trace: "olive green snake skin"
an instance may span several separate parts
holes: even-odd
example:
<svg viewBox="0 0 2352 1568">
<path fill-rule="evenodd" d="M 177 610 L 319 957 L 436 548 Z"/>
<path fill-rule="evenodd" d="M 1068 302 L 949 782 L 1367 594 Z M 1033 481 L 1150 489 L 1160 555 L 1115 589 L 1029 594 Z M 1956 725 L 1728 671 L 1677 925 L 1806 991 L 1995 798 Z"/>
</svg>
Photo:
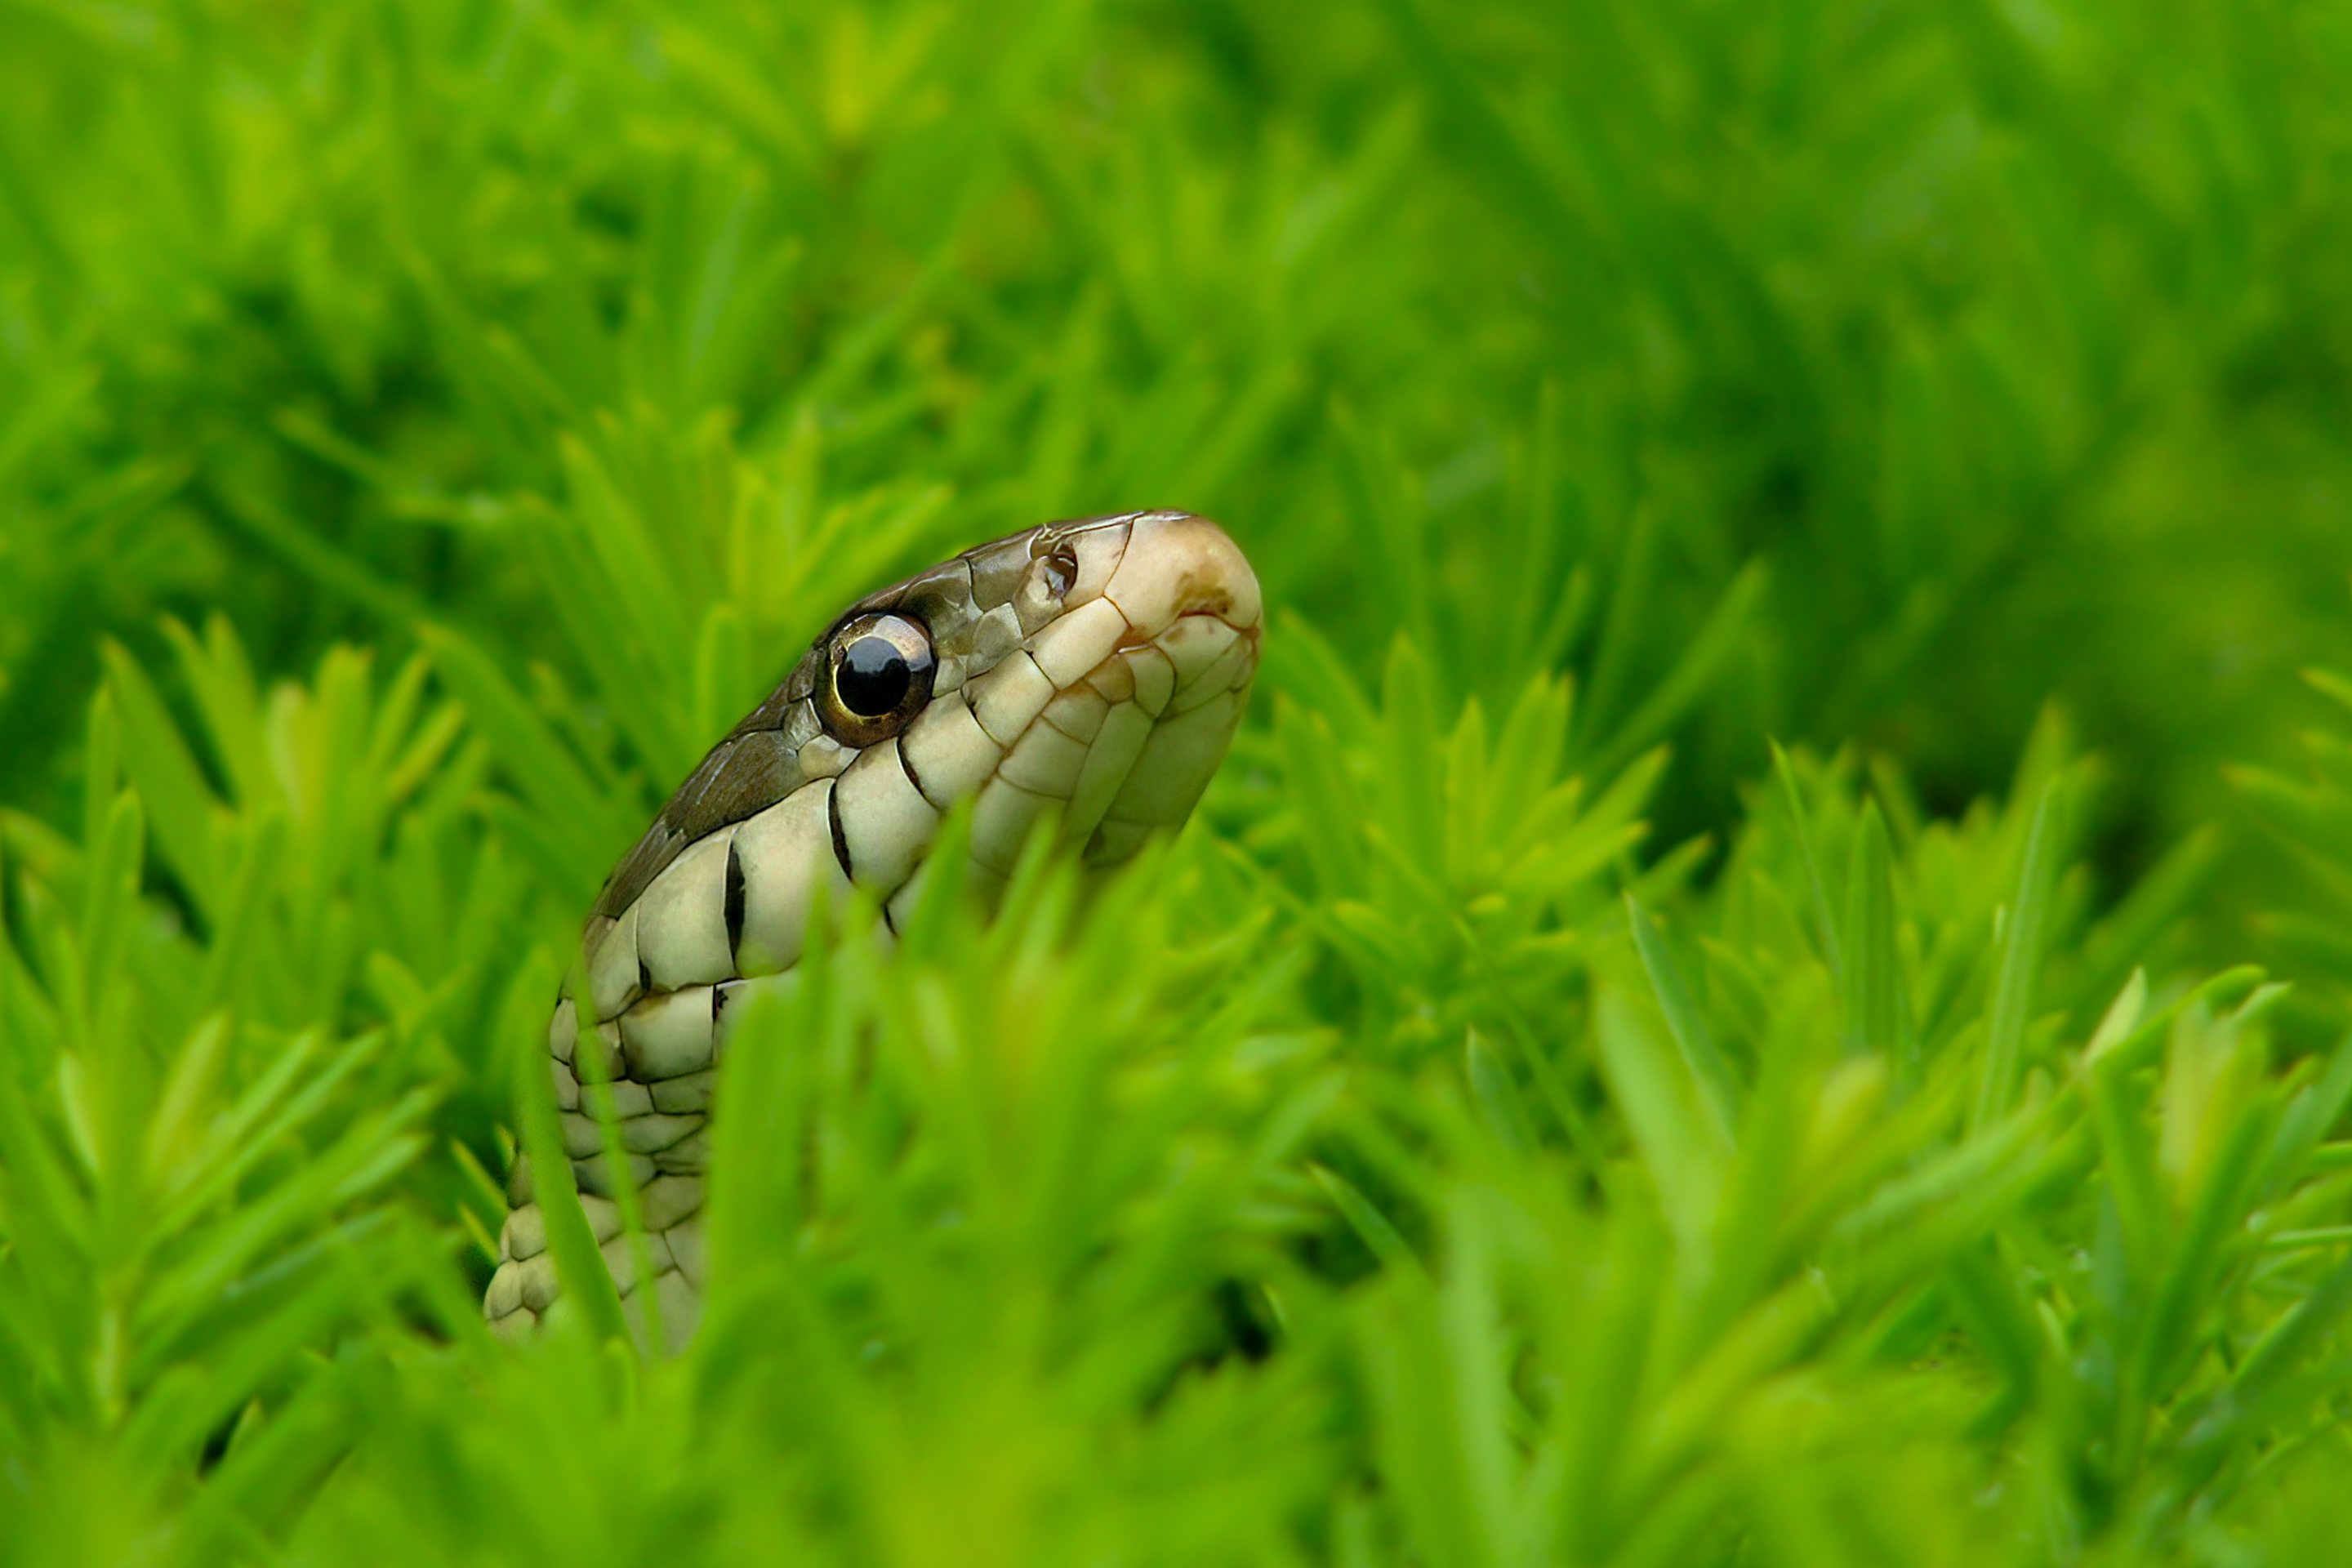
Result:
<svg viewBox="0 0 2352 1568">
<path fill-rule="evenodd" d="M 1262 621 L 1259 585 L 1240 551 L 1213 522 L 1157 510 L 1054 523 L 978 546 L 851 605 L 771 694 L 707 755 L 607 881 L 583 931 L 583 984 L 555 1008 L 548 1038 L 562 1134 L 588 1220 L 638 1333 L 648 1291 L 673 1345 L 692 1332 L 701 1307 L 707 1121 L 731 1000 L 790 975 L 800 956 L 813 900 L 838 910 L 855 885 L 878 897 L 887 928 L 915 898 L 944 810 L 972 798 L 970 878 L 984 896 L 1001 889 L 1033 822 L 1051 811 L 1088 867 L 1110 867 L 1182 824 L 1226 752 L 1256 670 Z M 527 1158 L 518 1158 L 484 1313 L 499 1331 L 526 1331 L 563 1307 Z M 624 1231 L 597 1121 L 582 1105 L 582 1052 L 600 1052 L 646 1233 L 648 1277 Z"/>
</svg>

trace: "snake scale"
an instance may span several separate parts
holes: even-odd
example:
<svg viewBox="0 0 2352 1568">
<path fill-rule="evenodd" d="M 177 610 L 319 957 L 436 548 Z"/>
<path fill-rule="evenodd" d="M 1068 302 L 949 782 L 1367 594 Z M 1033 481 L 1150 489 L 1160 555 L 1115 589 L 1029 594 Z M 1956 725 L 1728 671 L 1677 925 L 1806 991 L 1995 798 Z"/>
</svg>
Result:
<svg viewBox="0 0 2352 1568">
<path fill-rule="evenodd" d="M 1257 668 L 1262 616 L 1259 586 L 1244 555 L 1217 524 L 1181 512 L 1148 511 L 1053 522 L 978 546 L 857 602 L 835 621 L 778 687 L 708 753 L 607 880 L 582 932 L 584 982 L 555 1007 L 548 1037 L 562 1137 L 591 1227 L 639 1334 L 649 1290 L 673 1344 L 693 1331 L 705 1268 L 701 1229 L 709 1109 L 731 1001 L 789 975 L 800 957 L 813 900 L 837 909 L 854 886 L 875 893 L 889 930 L 918 890 L 943 811 L 972 799 L 970 879 L 985 895 L 1001 889 L 1032 824 L 1049 811 L 1090 868 L 1114 865 L 1184 821 L 1228 749 Z M 562 1303 L 527 1156 L 517 1159 L 484 1314 L 501 1331 L 527 1331 Z M 608 1167 L 598 1123 L 582 1102 L 582 1053 L 594 1051 L 612 1086 L 626 1172 Z M 644 1278 L 613 1194 L 619 1180 L 635 1184 L 652 1272 Z"/>
</svg>

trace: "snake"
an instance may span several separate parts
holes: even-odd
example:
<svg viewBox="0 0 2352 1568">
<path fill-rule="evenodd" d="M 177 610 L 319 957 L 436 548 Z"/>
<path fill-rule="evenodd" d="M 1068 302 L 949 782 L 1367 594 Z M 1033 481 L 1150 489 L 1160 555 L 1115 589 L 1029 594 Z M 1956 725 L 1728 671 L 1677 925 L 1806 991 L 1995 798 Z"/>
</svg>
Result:
<svg viewBox="0 0 2352 1568">
<path fill-rule="evenodd" d="M 686 1342 L 699 1320 L 707 1275 L 702 1226 L 712 1102 L 732 1025 L 748 993 L 788 983 L 810 940 L 813 907 L 839 911 L 859 889 L 877 901 L 885 943 L 919 897 L 945 813 L 971 802 L 967 879 L 985 902 L 1001 894 L 1029 835 L 1040 819 L 1088 871 L 1109 869 L 1183 825 L 1230 748 L 1258 668 L 1263 616 L 1261 588 L 1242 550 L 1217 522 L 1182 511 L 1150 510 L 1054 521 L 976 546 L 859 600 L 835 617 L 781 682 L 706 754 L 604 882 L 581 932 L 578 975 L 549 1021 L 548 1064 L 562 1138 L 581 1205 L 634 1331 L 644 1337 L 648 1294 L 672 1349 Z M 517 1155 L 483 1311 L 501 1334 L 524 1333 L 572 1307 L 562 1295 L 527 1152 Z M 614 1166 L 584 1084 L 608 1083 L 623 1164 Z M 634 1191 L 641 1237 L 625 1234 L 620 1184 Z"/>
</svg>

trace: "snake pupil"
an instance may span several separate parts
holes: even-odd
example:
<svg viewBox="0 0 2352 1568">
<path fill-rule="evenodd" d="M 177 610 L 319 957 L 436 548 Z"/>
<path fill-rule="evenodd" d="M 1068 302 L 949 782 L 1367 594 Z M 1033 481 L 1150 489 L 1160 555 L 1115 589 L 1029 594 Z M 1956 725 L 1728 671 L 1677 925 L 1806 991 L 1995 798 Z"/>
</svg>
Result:
<svg viewBox="0 0 2352 1568">
<path fill-rule="evenodd" d="M 841 702 L 852 712 L 867 718 L 890 713 L 908 693 L 913 675 L 905 655 L 890 639 L 878 636 L 868 636 L 856 638 L 843 652 L 835 683 Z"/>
</svg>

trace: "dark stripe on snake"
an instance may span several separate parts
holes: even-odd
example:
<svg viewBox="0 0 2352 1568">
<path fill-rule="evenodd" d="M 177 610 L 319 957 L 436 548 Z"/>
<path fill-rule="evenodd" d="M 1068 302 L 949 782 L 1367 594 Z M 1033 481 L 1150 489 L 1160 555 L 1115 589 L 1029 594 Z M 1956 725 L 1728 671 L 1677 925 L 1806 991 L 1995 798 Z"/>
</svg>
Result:
<svg viewBox="0 0 2352 1568">
<path fill-rule="evenodd" d="M 855 880 L 850 852 L 846 842 L 845 826 L 840 811 L 838 780 L 827 793 L 828 813 L 831 842 L 837 862 L 845 879 Z"/>
<path fill-rule="evenodd" d="M 728 847 L 724 878 L 724 918 L 730 962 L 740 946 L 745 913 L 746 890 L 744 874 L 734 839 L 730 837 Z"/>
<path fill-rule="evenodd" d="M 904 750 L 903 736 L 893 743 L 893 748 L 898 756 L 903 772 L 910 784 L 928 801 L 929 794 L 924 787 L 914 764 Z"/>
</svg>

